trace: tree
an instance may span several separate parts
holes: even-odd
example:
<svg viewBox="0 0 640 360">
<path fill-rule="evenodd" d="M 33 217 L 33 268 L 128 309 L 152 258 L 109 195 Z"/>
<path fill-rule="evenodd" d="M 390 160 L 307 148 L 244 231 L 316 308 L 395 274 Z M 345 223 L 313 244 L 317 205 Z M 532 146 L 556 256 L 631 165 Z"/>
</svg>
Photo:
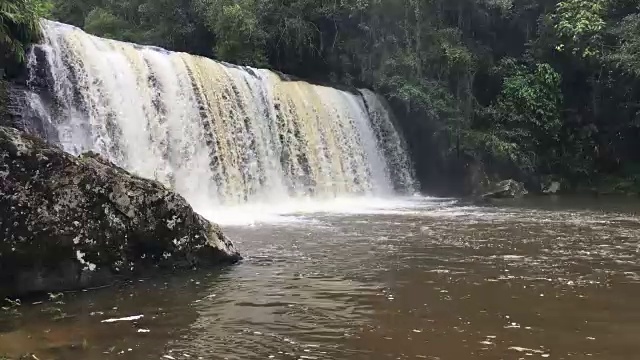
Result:
<svg viewBox="0 0 640 360">
<path fill-rule="evenodd" d="M 557 47 L 559 51 L 569 51 L 574 54 L 586 58 L 596 57 L 602 54 L 603 38 L 603 34 L 606 24 L 604 18 L 606 14 L 608 0 L 563 0 L 558 3 L 556 10 L 551 16 L 560 41 Z"/>
<path fill-rule="evenodd" d="M 259 10 L 263 5 L 261 0 L 199 0 L 196 4 L 197 8 L 202 12 L 206 26 L 219 37 L 213 47 L 215 55 L 227 61 L 245 65 L 262 66 L 266 65 L 265 45 L 267 40 L 267 34 L 264 30 L 263 17 L 265 13 Z"/>
<path fill-rule="evenodd" d="M 616 67 L 629 74 L 636 76 L 640 76 L 640 13 L 633 13 L 622 19 L 619 24 L 612 29 L 612 34 L 618 37 L 621 45 L 608 55 L 607 60 L 613 63 Z"/>
<path fill-rule="evenodd" d="M 24 61 L 25 55 L 25 45 L 37 41 L 41 35 L 40 22 L 40 18 L 48 14 L 50 9 L 50 4 L 44 0 L 0 0 L 0 48 L 6 49 L 0 57 L 5 56 L 5 62 L 8 57 L 13 57 L 20 62 Z"/>
</svg>

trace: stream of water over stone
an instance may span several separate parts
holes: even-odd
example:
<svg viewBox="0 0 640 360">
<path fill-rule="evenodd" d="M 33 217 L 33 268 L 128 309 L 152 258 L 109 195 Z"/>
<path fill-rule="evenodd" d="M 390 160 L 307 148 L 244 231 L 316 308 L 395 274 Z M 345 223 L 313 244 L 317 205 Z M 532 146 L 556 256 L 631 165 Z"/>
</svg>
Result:
<svg viewBox="0 0 640 360">
<path fill-rule="evenodd" d="M 308 203 L 296 212 L 276 214 L 244 225 L 232 222 L 224 228 L 245 254 L 244 262 L 216 273 L 195 273 L 151 279 L 104 289 L 65 294 L 54 300 L 31 300 L 19 306 L 20 315 L 3 315 L 0 324 L 0 355 L 34 353 L 38 359 L 98 360 L 105 359 L 573 359 L 630 360 L 640 355 L 640 305 L 640 217 L 640 203 L 626 198 L 547 198 L 510 202 L 494 207 L 469 207 L 450 200 L 415 197 L 392 200 L 346 200 L 312 206 Z"/>
<path fill-rule="evenodd" d="M 28 55 L 29 83 L 33 90 L 27 94 L 23 118 L 41 123 L 50 141 L 58 143 L 68 152 L 76 154 L 87 151 L 100 153 L 114 163 L 143 177 L 155 179 L 172 188 L 185 197 L 198 212 L 205 213 L 216 210 L 221 206 L 245 204 L 272 204 L 288 199 L 330 199 L 343 196 L 390 196 L 396 193 L 412 194 L 416 188 L 412 167 L 403 139 L 382 99 L 367 89 L 342 90 L 308 83 L 269 70 L 236 66 L 193 55 L 96 37 L 70 25 L 46 21 L 43 25 L 44 41 L 31 49 Z"/>
</svg>

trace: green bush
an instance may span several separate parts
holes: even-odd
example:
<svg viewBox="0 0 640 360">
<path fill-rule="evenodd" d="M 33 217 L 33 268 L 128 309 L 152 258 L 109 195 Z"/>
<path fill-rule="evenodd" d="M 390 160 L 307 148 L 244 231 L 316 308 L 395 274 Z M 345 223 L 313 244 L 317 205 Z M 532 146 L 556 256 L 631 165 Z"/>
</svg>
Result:
<svg viewBox="0 0 640 360">
<path fill-rule="evenodd" d="M 21 62 L 25 59 L 25 46 L 38 40 L 41 36 L 40 19 L 49 13 L 52 4 L 45 0 L 0 0 L 0 48 L 4 50 L 1 56 L 14 58 Z"/>
</svg>

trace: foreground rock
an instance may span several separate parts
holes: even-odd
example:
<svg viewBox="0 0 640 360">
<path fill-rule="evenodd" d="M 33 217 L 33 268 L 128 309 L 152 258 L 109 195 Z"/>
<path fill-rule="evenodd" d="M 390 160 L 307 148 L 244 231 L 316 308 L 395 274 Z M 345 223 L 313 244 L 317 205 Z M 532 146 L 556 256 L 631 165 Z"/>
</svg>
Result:
<svg viewBox="0 0 640 360">
<path fill-rule="evenodd" d="M 505 180 L 498 183 L 488 192 L 482 195 L 482 199 L 500 199 L 515 198 L 519 198 L 529 193 L 528 192 L 523 184 L 514 180 Z"/>
<path fill-rule="evenodd" d="M 0 296 L 19 295 L 34 292 L 47 292 L 103 285 L 118 277 L 128 278 L 162 269 L 170 270 L 235 262 L 240 258 L 231 242 L 222 234 L 220 228 L 196 214 L 183 198 L 167 189 L 159 183 L 137 177 L 93 154 L 74 157 L 37 139 L 10 128 L 0 127 Z"/>
</svg>

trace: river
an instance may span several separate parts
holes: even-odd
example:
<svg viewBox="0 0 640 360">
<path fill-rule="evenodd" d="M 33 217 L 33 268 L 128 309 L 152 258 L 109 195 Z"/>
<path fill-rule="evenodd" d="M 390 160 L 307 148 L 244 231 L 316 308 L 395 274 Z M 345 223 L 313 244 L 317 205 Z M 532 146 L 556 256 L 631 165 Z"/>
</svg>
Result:
<svg viewBox="0 0 640 360">
<path fill-rule="evenodd" d="M 53 300 L 26 302 L 0 317 L 0 355 L 34 354 L 33 359 L 405 359 L 635 359 L 640 353 L 640 240 L 639 202 L 624 198 L 538 198 L 488 207 L 468 206 L 449 199 L 415 198 L 390 201 L 352 202 L 301 207 L 301 211 L 264 216 L 266 211 L 218 213 L 226 231 L 246 257 L 239 265 L 213 273 L 198 272 L 139 281 L 110 288 L 64 294 Z M 134 316 L 138 320 L 102 322 Z"/>
</svg>

